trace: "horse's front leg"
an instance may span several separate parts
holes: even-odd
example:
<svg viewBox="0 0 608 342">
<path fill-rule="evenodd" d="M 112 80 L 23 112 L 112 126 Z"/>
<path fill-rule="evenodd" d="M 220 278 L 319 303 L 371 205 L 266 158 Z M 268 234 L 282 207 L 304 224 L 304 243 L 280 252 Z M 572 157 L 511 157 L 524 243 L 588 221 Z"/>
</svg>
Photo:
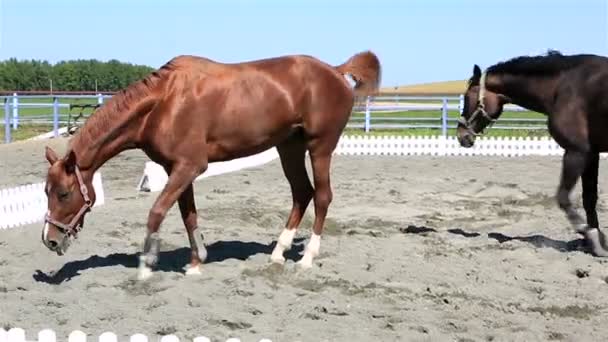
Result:
<svg viewBox="0 0 608 342">
<path fill-rule="evenodd" d="M 200 167 L 188 162 L 174 164 L 171 170 L 167 183 L 155 202 L 149 213 L 147 227 L 147 232 L 145 240 L 143 253 L 140 257 L 138 273 L 138 279 L 143 280 L 149 278 L 152 274 L 152 267 L 157 265 L 160 246 L 159 228 L 168 211 L 187 188 L 194 180 L 199 173 Z"/>
<path fill-rule="evenodd" d="M 563 157 L 562 164 L 562 171 L 560 183 L 557 194 L 557 200 L 560 207 L 565 213 L 569 221 L 576 231 L 585 236 L 591 248 L 594 255 L 604 257 L 608 256 L 608 251 L 605 247 L 605 238 L 597 226 L 597 218 L 594 219 L 593 214 L 595 208 L 591 212 L 589 209 L 593 201 L 593 207 L 595 207 L 595 200 L 592 201 L 593 193 L 593 180 L 589 177 L 589 173 L 594 173 L 587 171 L 583 181 L 583 190 L 584 204 L 588 216 L 593 222 L 586 222 L 580 214 L 576 210 L 571 202 L 569 196 L 578 179 L 583 173 L 588 165 L 593 166 L 593 159 L 589 164 L 589 158 L 595 158 L 590 153 L 573 150 L 566 150 Z M 597 197 L 597 192 L 594 196 Z M 590 228 L 589 224 L 593 225 Z"/>
</svg>

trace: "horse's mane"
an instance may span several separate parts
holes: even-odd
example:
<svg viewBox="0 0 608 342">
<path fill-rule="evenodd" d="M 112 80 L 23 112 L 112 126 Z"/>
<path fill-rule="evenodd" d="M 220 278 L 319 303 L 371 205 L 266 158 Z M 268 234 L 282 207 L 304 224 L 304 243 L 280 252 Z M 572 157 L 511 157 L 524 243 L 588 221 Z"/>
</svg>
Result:
<svg viewBox="0 0 608 342">
<path fill-rule="evenodd" d="M 549 50 L 545 55 L 531 56 L 521 56 L 515 57 L 503 62 L 502 61 L 487 68 L 487 73 L 500 74 L 522 75 L 543 76 L 554 76 L 564 71 L 569 70 L 583 63 L 589 56 L 587 55 L 564 55 L 560 52 L 556 50 Z M 479 85 L 480 75 L 473 75 L 467 82 L 467 89 L 473 86 Z"/>
<path fill-rule="evenodd" d="M 128 119 L 124 116 L 129 116 L 134 107 L 140 102 L 151 94 L 160 82 L 164 75 L 176 68 L 175 61 L 171 60 L 161 67 L 147 75 L 146 77 L 132 83 L 127 87 L 117 92 L 105 103 L 100 107 L 88 118 L 83 126 L 76 134 L 71 141 L 71 145 L 90 146 L 100 142 L 96 141 L 101 137 L 112 131 L 124 121 Z"/>
<path fill-rule="evenodd" d="M 564 55 L 555 50 L 548 50 L 547 54 L 535 56 L 519 56 L 491 66 L 487 69 L 487 73 L 509 74 L 516 75 L 553 76 L 562 72 L 573 68 L 581 64 L 588 57 L 584 55 Z"/>
</svg>

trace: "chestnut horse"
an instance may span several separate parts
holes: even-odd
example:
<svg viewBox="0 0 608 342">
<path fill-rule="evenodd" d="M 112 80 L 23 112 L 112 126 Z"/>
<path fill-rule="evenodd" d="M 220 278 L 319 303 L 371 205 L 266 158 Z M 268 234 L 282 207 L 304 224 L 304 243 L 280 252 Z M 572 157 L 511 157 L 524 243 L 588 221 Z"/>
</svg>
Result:
<svg viewBox="0 0 608 342">
<path fill-rule="evenodd" d="M 483 74 L 478 65 L 474 65 L 473 72 L 464 99 L 464 110 L 457 129 L 459 144 L 464 147 L 473 147 L 475 136 L 500 117 L 504 104 L 511 103 L 547 115 L 549 132 L 553 138 L 565 151 L 562 161 L 561 179 L 557 191 L 557 202 L 576 231 L 584 236 L 594 256 L 608 256 L 608 251 L 604 234 L 600 231 L 597 213 L 599 153 L 608 151 L 608 98 L 606 94 L 608 87 L 608 58 L 600 56 L 585 54 L 567 56 L 555 51 L 549 51 L 548 55 L 532 57 L 523 56 L 490 66 Z M 583 205 L 586 215 L 586 222 L 573 206 L 569 197 L 580 176 L 582 180 L 582 191 Z"/>
<path fill-rule="evenodd" d="M 356 96 L 365 96 L 377 92 L 381 77 L 381 65 L 375 53 L 366 51 L 354 55 L 341 65 L 332 66 L 310 56 L 294 55 L 231 64 L 221 63 L 197 56 L 178 56 L 144 78 L 116 94 L 98 109 L 72 138 L 66 155 L 61 159 L 51 148 L 46 147 L 46 158 L 50 164 L 45 191 L 48 197 L 48 211 L 42 233 L 43 244 L 61 256 L 65 253 L 72 239 L 82 229 L 85 216 L 96 200 L 92 182 L 93 174 L 108 160 L 125 150 L 138 148 L 144 151 L 151 160 L 163 166 L 170 178 L 149 212 L 143 251 L 139 261 L 138 279 L 144 279 L 152 275 L 152 269 L 157 263 L 160 243 L 159 228 L 169 209 L 177 202 L 191 247 L 191 261 L 186 267 L 186 274 L 198 274 L 207 254 L 198 225 L 192 182 L 207 169 L 208 163 L 229 160 L 258 153 L 275 146 L 279 154 L 282 167 L 291 189 L 293 203 L 291 211 L 270 258 L 273 263 L 285 262 L 283 253 L 290 248 L 296 231 L 310 201 L 314 199 L 315 217 L 312 234 L 298 265 L 309 269 L 318 253 L 325 219 L 332 197 L 329 172 L 332 155 L 350 115 Z M 309 179 L 305 166 L 305 151 L 309 152 L 313 173 L 314 188 Z M 355 83 L 353 89 L 344 76 L 350 75 Z"/>
</svg>

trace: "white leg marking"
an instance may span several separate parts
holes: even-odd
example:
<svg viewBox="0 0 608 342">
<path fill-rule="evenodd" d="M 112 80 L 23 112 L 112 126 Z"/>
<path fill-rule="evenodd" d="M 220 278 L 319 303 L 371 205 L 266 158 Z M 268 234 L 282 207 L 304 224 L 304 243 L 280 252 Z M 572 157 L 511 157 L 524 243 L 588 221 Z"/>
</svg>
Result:
<svg viewBox="0 0 608 342">
<path fill-rule="evenodd" d="M 585 236 L 587 239 L 591 244 L 591 248 L 594 254 L 599 257 L 607 257 L 608 255 L 608 251 L 606 251 L 602 245 L 600 235 L 601 233 L 598 228 L 593 228 L 591 229 L 590 229 L 585 232 Z"/>
<path fill-rule="evenodd" d="M 271 255 L 271 261 L 275 263 L 283 264 L 285 262 L 285 258 L 283 256 L 284 251 L 289 250 L 291 247 L 296 231 L 296 229 L 290 229 L 284 228 L 279 237 L 276 245 Z"/>
<path fill-rule="evenodd" d="M 313 233 L 310 238 L 309 242 L 306 246 L 304 256 L 297 263 L 300 267 L 305 268 L 311 268 L 312 266 L 313 259 L 319 255 L 320 245 L 320 240 L 321 236 Z"/>
<path fill-rule="evenodd" d="M 186 266 L 186 270 L 185 274 L 188 275 L 202 275 L 201 266 L 203 264 L 197 264 L 199 265 L 195 266 L 194 267 L 189 264 L 187 265 Z"/>
<path fill-rule="evenodd" d="M 201 262 L 201 263 L 205 261 L 207 257 L 208 254 L 204 244 L 203 237 L 202 233 L 200 232 L 199 228 L 197 228 L 192 232 L 195 245 L 196 246 L 191 246 L 191 248 L 197 248 L 199 258 Z"/>
<path fill-rule="evenodd" d="M 45 223 L 43 230 L 43 239 L 45 242 L 48 241 L 48 235 L 49 227 L 49 223 L 47 223 L 49 222 Z"/>
<path fill-rule="evenodd" d="M 146 257 L 142 255 L 139 259 L 139 263 L 137 279 L 140 280 L 145 280 L 151 277 L 152 275 L 152 269 L 146 265 L 145 261 Z"/>
</svg>

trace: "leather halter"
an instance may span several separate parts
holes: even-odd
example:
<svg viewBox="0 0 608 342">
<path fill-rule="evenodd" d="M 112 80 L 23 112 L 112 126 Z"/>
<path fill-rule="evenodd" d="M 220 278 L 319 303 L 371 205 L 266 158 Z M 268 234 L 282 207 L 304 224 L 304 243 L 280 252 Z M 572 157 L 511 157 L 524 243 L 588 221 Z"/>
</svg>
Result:
<svg viewBox="0 0 608 342">
<path fill-rule="evenodd" d="M 485 109 L 485 105 L 484 101 L 485 97 L 485 85 L 486 73 L 484 72 L 480 79 L 480 87 L 478 95 L 478 102 L 476 110 L 472 114 L 468 119 L 464 117 L 464 113 L 457 121 L 457 122 L 465 127 L 471 134 L 476 135 L 481 135 L 483 131 L 477 133 L 473 130 L 471 126 L 476 117 L 480 115 L 490 122 L 487 128 L 493 124 L 497 119 L 493 118 L 489 115 Z"/>
<path fill-rule="evenodd" d="M 79 188 L 85 202 L 78 212 L 71 221 L 67 224 L 58 221 L 50 217 L 50 211 L 46 214 L 45 218 L 45 222 L 51 223 L 61 230 L 67 235 L 76 237 L 78 232 L 83 228 L 79 224 L 80 220 L 85 213 L 91 210 L 92 205 L 92 201 L 88 195 L 88 190 L 85 183 L 84 184 L 83 178 L 78 166 L 75 166 L 75 173 L 79 184 Z"/>
</svg>

